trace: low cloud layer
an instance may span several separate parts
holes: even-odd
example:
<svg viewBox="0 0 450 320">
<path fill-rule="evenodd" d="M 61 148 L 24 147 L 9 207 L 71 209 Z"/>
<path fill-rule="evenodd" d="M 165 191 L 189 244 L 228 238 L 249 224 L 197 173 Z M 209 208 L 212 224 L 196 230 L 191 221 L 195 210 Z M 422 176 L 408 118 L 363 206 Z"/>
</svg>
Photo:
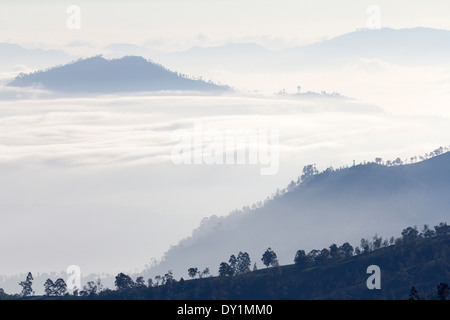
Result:
<svg viewBox="0 0 450 320">
<path fill-rule="evenodd" d="M 62 270 L 71 264 L 79 265 L 85 273 L 129 271 L 141 268 L 153 258 L 160 258 L 170 245 L 189 235 L 203 217 L 214 214 L 225 215 L 232 210 L 259 201 L 296 178 L 304 165 L 315 163 L 322 169 L 381 157 L 385 159 L 406 158 L 428 152 L 441 145 L 448 145 L 450 131 L 447 118 L 394 116 L 359 102 L 328 99 L 288 99 L 237 97 L 152 97 L 110 97 L 86 99 L 8 100 L 0 101 L 0 172 L 2 176 L 0 187 L 2 214 L 1 234 L 4 241 L 0 244 L 2 273 L 11 274 L 20 272 Z M 261 176 L 259 165 L 176 165 L 171 161 L 172 135 L 177 129 L 192 130 L 199 120 L 205 130 L 256 129 L 279 130 L 279 171 L 274 176 Z M 33 259 L 28 258 L 31 247 Z"/>
</svg>

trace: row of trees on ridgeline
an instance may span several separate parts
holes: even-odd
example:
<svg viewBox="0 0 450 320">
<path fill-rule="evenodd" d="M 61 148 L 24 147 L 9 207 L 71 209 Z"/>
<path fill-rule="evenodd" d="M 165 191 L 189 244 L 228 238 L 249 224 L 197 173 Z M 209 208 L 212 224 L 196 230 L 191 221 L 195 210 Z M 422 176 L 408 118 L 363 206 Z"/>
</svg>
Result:
<svg viewBox="0 0 450 320">
<path fill-rule="evenodd" d="M 413 244 L 416 240 L 450 236 L 450 227 L 445 223 L 441 223 L 432 229 L 425 224 L 420 232 L 416 226 L 404 229 L 399 238 L 392 237 L 388 240 L 375 235 L 371 241 L 362 238 L 359 247 L 354 248 L 347 242 L 340 246 L 334 244 L 321 250 L 311 250 L 308 254 L 303 250 L 297 250 L 294 260 L 295 265 L 299 268 L 306 268 L 331 265 L 333 262 L 359 255 L 363 255 L 375 250 L 394 245 Z M 115 285 L 118 292 L 126 292 L 133 289 L 140 289 L 164 286 L 169 286 L 177 282 L 184 283 L 184 279 L 175 280 L 170 269 L 164 276 L 155 276 L 154 281 L 150 278 L 146 283 L 144 277 L 138 276 L 135 281 L 128 275 L 120 272 L 115 278 Z M 218 273 L 219 277 L 231 277 L 243 275 L 251 272 L 251 260 L 248 252 L 239 252 L 237 256 L 231 255 L 228 261 L 220 263 Z M 45 296 L 54 297 L 69 296 L 67 285 L 61 277 L 54 282 L 48 278 L 44 284 Z M 73 296 L 89 297 L 98 295 L 105 290 L 100 279 L 96 281 L 89 281 L 81 290 L 77 288 L 71 292 Z M 35 294 L 32 285 L 34 279 L 32 274 L 28 273 L 25 280 L 19 283 L 22 288 L 21 294 L 13 296 L 8 295 L 0 288 L 0 300 L 10 298 L 30 297 Z M 269 247 L 262 255 L 261 260 L 266 267 L 278 267 L 279 265 L 276 253 Z M 187 269 L 188 276 L 192 278 L 204 278 L 210 276 L 210 271 L 208 267 L 201 271 L 195 267 Z M 442 282 L 438 288 L 438 297 L 445 299 L 449 294 L 448 284 Z M 414 286 L 410 294 L 410 299 L 418 299 L 418 293 Z M 256 262 L 253 267 L 253 271 L 257 271 Z"/>
<path fill-rule="evenodd" d="M 350 167 L 349 165 L 345 165 L 338 168 L 335 168 L 331 166 L 321 171 L 317 170 L 316 164 L 310 164 L 303 167 L 301 175 L 297 179 L 296 181 L 292 180 L 285 188 L 276 190 L 276 192 L 269 196 L 268 195 L 264 201 L 259 201 L 251 206 L 247 205 L 239 209 L 232 211 L 232 214 L 244 213 L 261 208 L 271 201 L 280 197 L 286 193 L 292 191 L 304 181 L 313 176 L 321 174 L 336 172 Z M 396 166 L 424 161 L 443 154 L 450 151 L 450 146 L 441 147 L 434 150 L 421 156 L 415 156 L 408 158 L 402 160 L 402 159 L 398 157 L 394 160 L 384 160 L 380 157 L 376 157 L 374 161 L 364 161 L 359 163 L 359 165 L 363 165 L 376 164 L 390 167 L 392 166 Z M 352 165 L 356 165 L 356 161 L 355 163 Z"/>
<path fill-rule="evenodd" d="M 429 225 L 425 224 L 421 232 L 418 231 L 417 226 L 405 228 L 402 232 L 400 238 L 391 237 L 389 240 L 377 235 L 374 236 L 372 242 L 368 239 L 362 238 L 360 242 L 360 247 L 353 248 L 348 242 L 339 247 L 335 244 L 333 244 L 328 248 L 320 250 L 313 249 L 307 255 L 304 250 L 298 250 L 293 261 L 298 267 L 308 267 L 326 265 L 338 260 L 351 257 L 355 255 L 365 254 L 378 249 L 401 243 L 409 243 L 419 239 L 428 239 L 433 237 L 450 236 L 450 226 L 441 222 L 440 224 L 434 227 L 434 230 L 429 227 Z"/>
</svg>

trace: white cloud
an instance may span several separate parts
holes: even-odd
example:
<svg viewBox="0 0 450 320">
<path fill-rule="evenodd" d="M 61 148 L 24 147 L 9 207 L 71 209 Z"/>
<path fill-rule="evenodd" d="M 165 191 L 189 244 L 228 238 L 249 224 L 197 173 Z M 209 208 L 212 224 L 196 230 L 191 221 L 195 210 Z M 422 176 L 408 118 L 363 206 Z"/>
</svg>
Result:
<svg viewBox="0 0 450 320">
<path fill-rule="evenodd" d="M 153 257 L 159 258 L 169 246 L 190 233 L 203 217 L 214 214 L 223 215 L 236 208 L 259 201 L 298 176 L 303 165 L 315 163 L 321 168 L 371 160 L 379 156 L 384 158 L 407 157 L 429 151 L 450 141 L 450 127 L 446 118 L 395 116 L 384 113 L 359 113 L 337 112 L 336 102 L 323 100 L 303 101 L 243 97 L 140 97 L 0 101 L 0 172 L 4 183 L 0 185 L 1 205 L 4 219 L 0 232 L 3 239 L 15 239 L 21 233 L 23 241 L 1 241 L 0 248 L 4 260 L 2 272 L 9 273 L 65 268 L 65 263 L 81 265 L 86 272 L 117 272 L 142 267 Z M 261 176 L 257 165 L 174 165 L 170 160 L 172 146 L 171 135 L 177 128 L 192 129 L 195 121 L 201 121 L 205 129 L 277 129 L 280 134 L 280 170 L 276 176 Z M 32 238 L 35 256 L 32 262 L 23 260 L 20 253 Z M 117 259 L 117 251 L 127 252 L 123 259 Z M 67 225 L 72 225 L 68 239 Z M 364 104 L 351 102 L 363 108 Z"/>
</svg>

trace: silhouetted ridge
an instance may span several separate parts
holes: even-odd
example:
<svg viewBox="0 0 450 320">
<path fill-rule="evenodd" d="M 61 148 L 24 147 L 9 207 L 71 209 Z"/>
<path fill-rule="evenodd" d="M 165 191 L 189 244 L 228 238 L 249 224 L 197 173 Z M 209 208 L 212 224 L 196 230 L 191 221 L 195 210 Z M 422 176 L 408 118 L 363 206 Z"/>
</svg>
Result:
<svg viewBox="0 0 450 320">
<path fill-rule="evenodd" d="M 436 224 L 449 218 L 448 208 L 450 204 L 450 153 L 446 152 L 419 162 L 404 164 L 400 161 L 395 161 L 396 165 L 386 165 L 370 163 L 337 169 L 330 168 L 319 173 L 313 165 L 305 167 L 302 175 L 297 182 L 292 181 L 286 189 L 280 190 L 266 200 L 251 206 L 247 206 L 224 217 L 213 216 L 203 220 L 201 226 L 194 231 L 191 237 L 184 239 L 167 251 L 160 263 L 148 272 L 161 272 L 169 268 L 176 274 L 182 270 L 189 268 L 189 261 L 196 261 L 201 268 L 214 265 L 215 261 L 222 259 L 222 255 L 245 250 L 252 256 L 270 247 L 276 250 L 281 264 L 288 263 L 295 251 L 300 246 L 309 251 L 313 246 L 325 246 L 329 241 L 338 243 L 347 241 L 355 245 L 365 234 L 379 233 L 385 237 L 399 233 L 404 225 L 422 225 L 426 223 Z"/>
<path fill-rule="evenodd" d="M 91 58 L 80 60 L 70 64 L 28 74 L 22 74 L 9 84 L 11 86 L 41 86 L 46 89 L 55 91 L 68 92 L 85 92 L 89 93 L 102 92 L 108 93 L 121 92 L 158 91 L 170 90 L 193 91 L 224 91 L 229 89 L 229 87 L 216 85 L 211 82 L 206 82 L 202 80 L 191 79 L 185 76 L 169 70 L 158 64 L 148 61 L 142 57 L 132 56 L 127 56 L 120 59 L 107 60 L 100 56 L 96 56 Z"/>
</svg>

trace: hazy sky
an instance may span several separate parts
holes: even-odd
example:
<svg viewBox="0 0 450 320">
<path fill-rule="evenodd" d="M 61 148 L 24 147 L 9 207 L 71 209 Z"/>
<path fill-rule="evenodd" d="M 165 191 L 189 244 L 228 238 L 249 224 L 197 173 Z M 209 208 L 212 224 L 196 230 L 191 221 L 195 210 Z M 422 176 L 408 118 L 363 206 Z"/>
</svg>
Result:
<svg viewBox="0 0 450 320">
<path fill-rule="evenodd" d="M 59 47 L 75 41 L 88 42 L 96 46 L 112 43 L 132 43 L 164 50 L 184 49 L 194 45 L 215 45 L 231 41 L 252 41 L 274 48 L 307 43 L 334 36 L 366 27 L 370 14 L 366 11 L 371 4 L 379 7 L 381 27 L 402 28 L 419 26 L 450 29 L 450 21 L 448 17 L 450 2 L 444 0 L 424 1 L 380 1 L 352 0 L 334 1 L 330 0 L 304 1 L 282 0 L 278 1 L 248 0 L 244 1 L 228 0 L 213 1 L 209 0 L 124 1 L 50 0 L 37 1 L 17 0 L 2 0 L 0 7 L 0 40 L 31 45 L 45 45 L 51 48 Z M 71 5 L 79 5 L 81 16 L 81 30 L 69 30 L 66 25 L 68 17 L 67 8 Z"/>
</svg>

